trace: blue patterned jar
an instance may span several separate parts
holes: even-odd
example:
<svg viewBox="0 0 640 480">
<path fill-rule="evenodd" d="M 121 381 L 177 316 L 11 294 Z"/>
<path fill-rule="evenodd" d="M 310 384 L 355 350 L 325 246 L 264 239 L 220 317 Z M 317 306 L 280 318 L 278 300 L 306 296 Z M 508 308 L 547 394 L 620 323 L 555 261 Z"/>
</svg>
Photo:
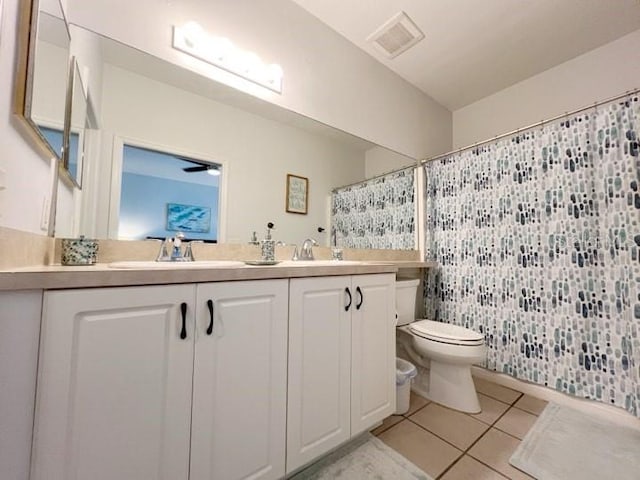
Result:
<svg viewBox="0 0 640 480">
<path fill-rule="evenodd" d="M 62 265 L 72 266 L 75 265 L 91 265 L 96 264 L 98 248 L 98 241 L 93 239 L 85 239 L 83 235 L 78 238 L 62 238 L 62 244 L 61 261 Z"/>
</svg>

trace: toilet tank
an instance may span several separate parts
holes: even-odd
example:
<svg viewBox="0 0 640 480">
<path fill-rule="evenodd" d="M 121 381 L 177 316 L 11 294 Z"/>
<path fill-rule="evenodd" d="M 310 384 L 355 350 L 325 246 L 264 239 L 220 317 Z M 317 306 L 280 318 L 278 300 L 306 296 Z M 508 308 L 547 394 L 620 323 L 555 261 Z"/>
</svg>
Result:
<svg viewBox="0 0 640 480">
<path fill-rule="evenodd" d="M 400 326 L 408 324 L 415 321 L 416 309 L 417 291 L 420 280 L 418 279 L 396 279 L 396 297 L 397 325 Z"/>
</svg>

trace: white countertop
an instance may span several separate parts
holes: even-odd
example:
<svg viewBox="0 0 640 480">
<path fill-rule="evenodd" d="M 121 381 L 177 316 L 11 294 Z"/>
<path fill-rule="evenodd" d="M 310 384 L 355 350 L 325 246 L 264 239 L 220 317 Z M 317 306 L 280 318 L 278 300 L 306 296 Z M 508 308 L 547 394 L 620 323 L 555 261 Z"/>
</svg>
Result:
<svg viewBox="0 0 640 480">
<path fill-rule="evenodd" d="M 158 268 L 150 269 L 115 269 L 106 264 L 98 264 L 90 266 L 67 266 L 57 265 L 26 267 L 10 270 L 0 271 L 0 291 L 34 289 L 57 289 L 126 286 L 227 281 L 324 276 L 369 274 L 378 273 L 395 273 L 400 269 L 407 268 L 411 269 L 428 268 L 435 266 L 432 262 L 406 261 L 368 261 L 361 264 L 336 265 L 280 266 L 242 266 L 205 269 L 183 268 L 170 265 L 165 269 Z"/>
</svg>

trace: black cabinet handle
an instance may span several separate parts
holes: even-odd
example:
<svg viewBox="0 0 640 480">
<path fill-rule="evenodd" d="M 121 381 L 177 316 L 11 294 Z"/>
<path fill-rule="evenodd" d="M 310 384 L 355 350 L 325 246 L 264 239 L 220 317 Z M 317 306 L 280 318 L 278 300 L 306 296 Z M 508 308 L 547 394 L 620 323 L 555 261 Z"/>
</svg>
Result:
<svg viewBox="0 0 640 480">
<path fill-rule="evenodd" d="M 345 307 L 345 311 L 348 311 L 351 306 L 352 302 L 352 296 L 349 288 L 347 286 L 345 289 L 345 293 L 348 295 L 349 301 L 347 305 Z"/>
<path fill-rule="evenodd" d="M 356 309 L 358 310 L 360 309 L 362 305 L 364 300 L 362 291 L 360 287 L 358 286 L 357 285 L 356 292 L 359 296 L 360 300 L 358 304 L 356 305 Z"/>
<path fill-rule="evenodd" d="M 187 335 L 186 326 L 186 322 L 187 304 L 183 302 L 180 306 L 182 319 L 182 326 L 180 334 L 180 338 L 182 339 L 186 339 Z"/>
<path fill-rule="evenodd" d="M 211 335 L 213 331 L 214 317 L 214 304 L 213 302 L 210 298 L 207 302 L 207 306 L 209 311 L 210 317 L 210 323 L 206 331 L 207 335 Z"/>
</svg>

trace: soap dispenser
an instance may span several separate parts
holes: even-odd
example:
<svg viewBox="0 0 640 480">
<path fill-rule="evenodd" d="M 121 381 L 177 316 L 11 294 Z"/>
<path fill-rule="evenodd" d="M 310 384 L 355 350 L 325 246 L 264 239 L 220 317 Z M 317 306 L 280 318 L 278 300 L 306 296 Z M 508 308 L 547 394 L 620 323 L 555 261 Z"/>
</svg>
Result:
<svg viewBox="0 0 640 480">
<path fill-rule="evenodd" d="M 274 223 L 270 222 L 267 225 L 267 229 L 265 237 L 261 242 L 261 253 L 263 262 L 275 262 L 275 242 L 272 237 L 271 231 L 274 227 Z"/>
</svg>

